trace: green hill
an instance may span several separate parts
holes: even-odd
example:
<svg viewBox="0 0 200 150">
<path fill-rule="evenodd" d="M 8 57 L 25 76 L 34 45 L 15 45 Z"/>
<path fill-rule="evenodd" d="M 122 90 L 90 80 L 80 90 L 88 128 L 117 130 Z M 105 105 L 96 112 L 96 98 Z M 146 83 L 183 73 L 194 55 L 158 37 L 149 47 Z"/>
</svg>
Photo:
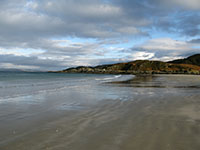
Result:
<svg viewBox="0 0 200 150">
<path fill-rule="evenodd" d="M 101 65 L 94 67 L 81 66 L 74 68 L 69 68 L 65 70 L 58 72 L 69 73 L 95 73 L 114 74 L 200 74 L 200 66 L 193 65 L 189 64 L 183 64 L 169 63 L 158 61 L 141 60 L 138 60 L 134 61 L 125 63 L 121 63 L 105 65 Z"/>
<path fill-rule="evenodd" d="M 170 61 L 170 63 L 181 64 L 189 64 L 196 65 L 200 66 L 200 54 L 196 54 L 194 55 L 193 55 L 189 57 L 184 59 L 180 59 L 172 61 Z"/>
</svg>

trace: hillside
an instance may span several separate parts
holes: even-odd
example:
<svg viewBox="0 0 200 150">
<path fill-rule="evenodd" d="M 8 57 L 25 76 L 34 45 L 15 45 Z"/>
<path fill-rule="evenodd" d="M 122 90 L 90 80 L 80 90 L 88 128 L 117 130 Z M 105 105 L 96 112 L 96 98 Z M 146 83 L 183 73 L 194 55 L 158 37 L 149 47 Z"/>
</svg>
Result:
<svg viewBox="0 0 200 150">
<path fill-rule="evenodd" d="M 114 64 L 106 65 L 102 65 L 94 67 L 78 66 L 80 67 L 73 68 L 69 68 L 65 70 L 58 72 L 71 73 L 96 73 L 115 74 L 200 74 L 200 66 L 193 65 L 189 64 L 179 64 L 169 63 L 158 61 L 140 60 L 136 60 L 138 61 L 133 61 L 131 62 Z"/>
<path fill-rule="evenodd" d="M 200 66 L 200 54 L 197 54 L 193 55 L 189 57 L 184 59 L 180 59 L 169 62 L 169 63 L 182 64 L 189 64 L 196 65 Z"/>
</svg>

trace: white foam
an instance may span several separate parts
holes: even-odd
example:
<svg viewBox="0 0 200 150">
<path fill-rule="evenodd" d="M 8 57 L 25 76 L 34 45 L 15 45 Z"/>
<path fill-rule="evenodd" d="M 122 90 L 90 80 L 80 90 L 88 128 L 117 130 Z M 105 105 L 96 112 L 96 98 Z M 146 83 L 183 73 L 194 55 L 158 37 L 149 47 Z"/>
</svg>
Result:
<svg viewBox="0 0 200 150">
<path fill-rule="evenodd" d="M 110 77 L 98 78 L 94 79 L 97 81 L 107 82 L 112 81 L 125 81 L 130 79 L 134 77 L 134 75 L 114 75 Z"/>
</svg>

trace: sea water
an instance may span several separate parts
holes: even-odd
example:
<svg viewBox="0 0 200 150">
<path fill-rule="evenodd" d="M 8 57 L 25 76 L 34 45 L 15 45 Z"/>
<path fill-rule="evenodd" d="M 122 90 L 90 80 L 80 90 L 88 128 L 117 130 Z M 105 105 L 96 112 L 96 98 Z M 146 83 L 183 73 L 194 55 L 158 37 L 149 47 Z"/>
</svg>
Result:
<svg viewBox="0 0 200 150">
<path fill-rule="evenodd" d="M 109 75 L 87 74 L 76 74 L 54 73 L 43 73 L 39 72 L 39 73 L 17 72 L 0 72 L 0 97 L 1 101 L 6 101 L 7 98 L 11 98 L 18 97 L 26 95 L 35 95 L 42 92 L 48 92 L 63 89 L 65 88 L 65 90 L 85 86 L 96 86 L 103 82 L 115 81 L 120 80 L 125 80 L 129 79 L 134 76 L 128 75 Z"/>
</svg>

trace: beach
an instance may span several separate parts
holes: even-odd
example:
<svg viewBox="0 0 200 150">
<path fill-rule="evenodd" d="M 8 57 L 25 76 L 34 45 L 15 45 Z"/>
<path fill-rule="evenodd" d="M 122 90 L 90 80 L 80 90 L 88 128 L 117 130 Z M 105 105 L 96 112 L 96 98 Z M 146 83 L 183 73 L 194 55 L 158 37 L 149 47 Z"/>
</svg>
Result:
<svg viewBox="0 0 200 150">
<path fill-rule="evenodd" d="M 200 149 L 200 77 L 192 75 L 151 75 L 133 76 L 99 75 L 71 75 L 70 77 L 66 75 L 52 75 L 45 81 L 34 76 L 37 81 L 37 85 L 30 87 L 31 80 L 26 82 L 27 90 L 23 93 L 24 87 L 16 93 L 14 87 L 10 98 L 7 93 L 1 96 L 0 111 L 0 149 L 5 150 L 95 150 L 191 150 L 196 150 Z M 18 78 L 14 81 L 18 84 Z M 53 79 L 55 82 L 49 82 Z M 51 83 L 52 87 L 47 84 Z"/>
</svg>

